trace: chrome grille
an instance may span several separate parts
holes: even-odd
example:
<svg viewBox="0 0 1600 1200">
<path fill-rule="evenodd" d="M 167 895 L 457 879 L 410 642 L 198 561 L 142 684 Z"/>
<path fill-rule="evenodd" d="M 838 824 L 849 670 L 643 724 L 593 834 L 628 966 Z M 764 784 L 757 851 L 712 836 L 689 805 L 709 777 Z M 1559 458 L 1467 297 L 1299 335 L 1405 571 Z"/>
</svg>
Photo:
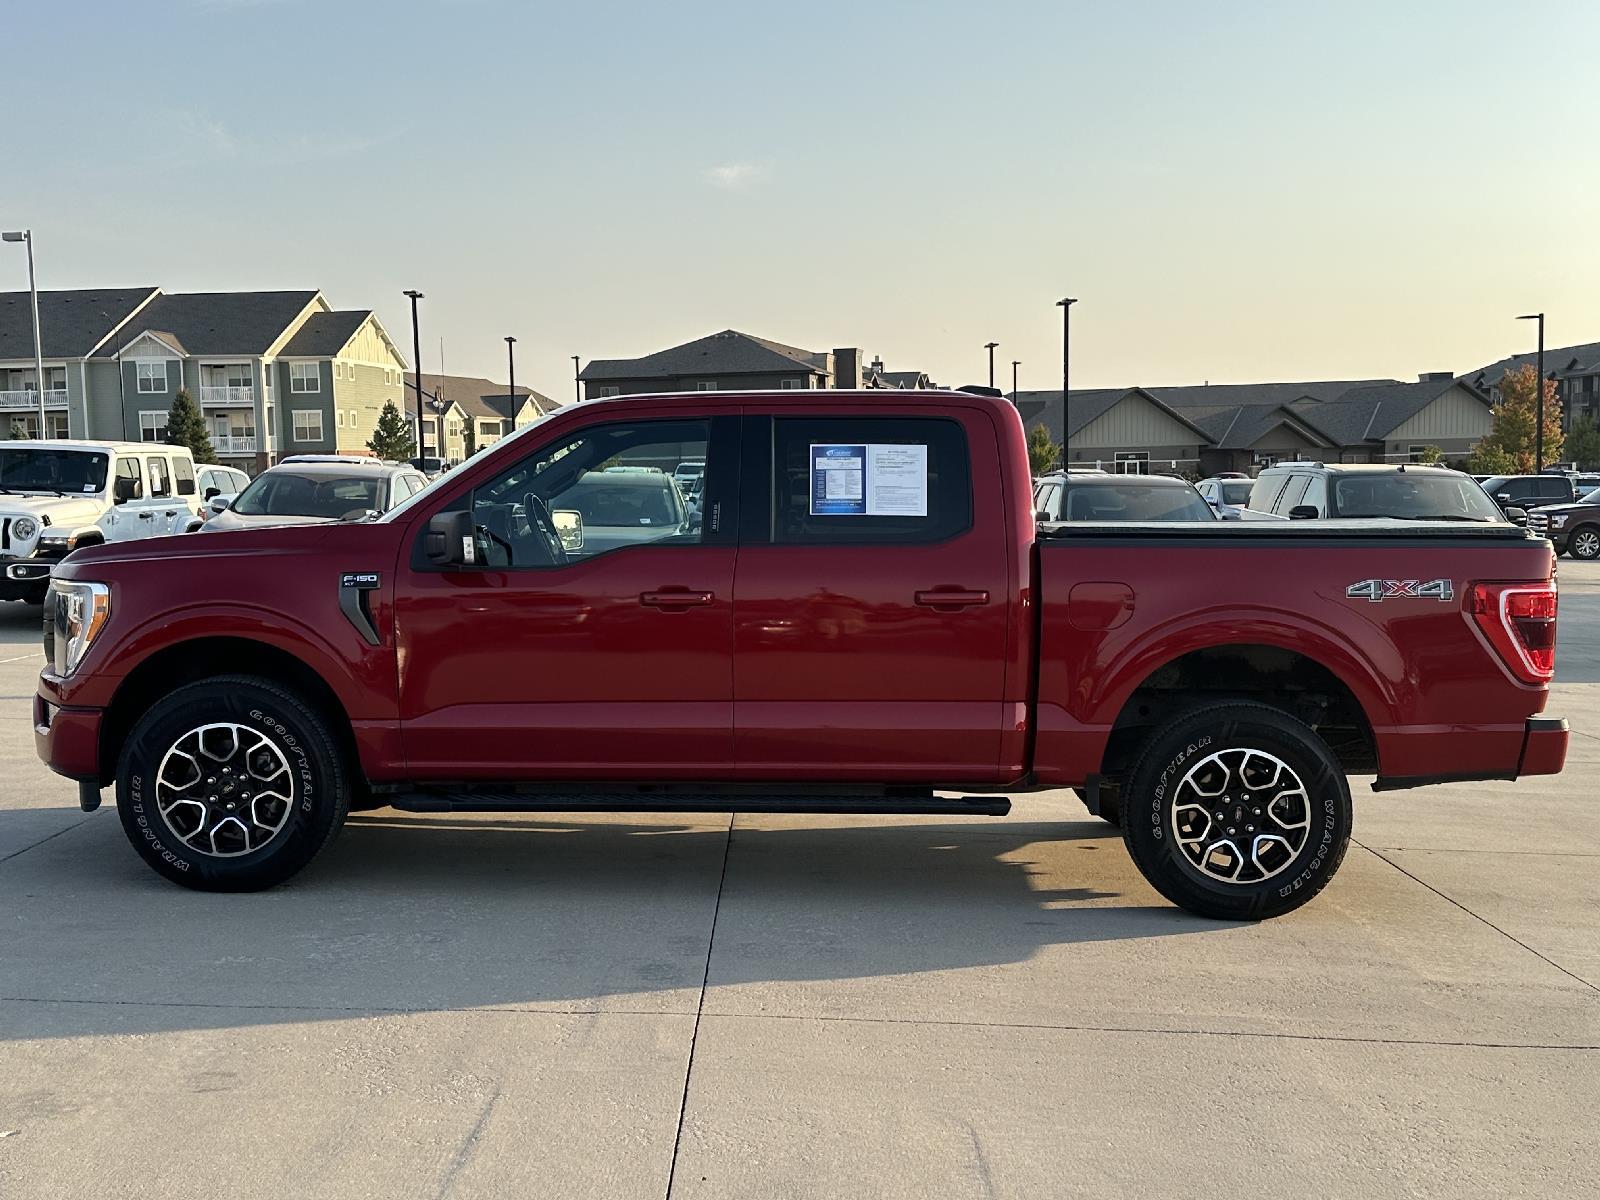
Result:
<svg viewBox="0 0 1600 1200">
<path fill-rule="evenodd" d="M 1547 535 L 1549 519 L 1546 514 L 1536 511 L 1528 516 L 1528 527 L 1532 532 L 1542 535 Z"/>
</svg>

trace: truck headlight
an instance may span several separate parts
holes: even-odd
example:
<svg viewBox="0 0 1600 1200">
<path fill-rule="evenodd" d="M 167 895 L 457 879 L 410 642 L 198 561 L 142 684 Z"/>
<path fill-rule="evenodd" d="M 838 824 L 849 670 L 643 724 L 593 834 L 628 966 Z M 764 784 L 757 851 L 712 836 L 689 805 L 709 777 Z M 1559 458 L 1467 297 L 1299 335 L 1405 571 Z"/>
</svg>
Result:
<svg viewBox="0 0 1600 1200">
<path fill-rule="evenodd" d="M 24 515 L 14 520 L 12 524 L 12 535 L 17 539 L 23 541 L 31 540 L 39 531 L 39 522 L 33 517 Z"/>
<path fill-rule="evenodd" d="M 1563 528 L 1569 520 L 1569 514 L 1556 514 L 1549 517 L 1549 527 L 1558 530 Z"/>
<path fill-rule="evenodd" d="M 104 584 L 71 580 L 52 580 L 50 588 L 54 595 L 54 666 L 56 675 L 67 676 L 72 674 L 107 623 L 110 611 L 109 588 Z"/>
</svg>

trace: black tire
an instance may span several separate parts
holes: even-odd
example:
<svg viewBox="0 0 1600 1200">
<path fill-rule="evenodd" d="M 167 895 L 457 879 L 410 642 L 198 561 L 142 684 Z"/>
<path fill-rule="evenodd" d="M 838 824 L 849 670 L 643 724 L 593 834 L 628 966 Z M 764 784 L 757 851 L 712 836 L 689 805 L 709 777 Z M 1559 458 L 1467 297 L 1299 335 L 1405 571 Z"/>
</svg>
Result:
<svg viewBox="0 0 1600 1200">
<path fill-rule="evenodd" d="M 1121 794 L 1119 785 L 1102 781 L 1099 790 L 1099 813 L 1091 813 L 1114 827 L 1121 827 Z M 1086 788 L 1072 788 L 1073 793 L 1088 807 L 1088 793 Z"/>
<path fill-rule="evenodd" d="M 1280 710 L 1261 704 L 1239 702 L 1190 711 L 1150 738 L 1123 784 L 1124 838 L 1134 862 L 1154 888 L 1173 903 L 1199 915 L 1216 919 L 1257 920 L 1282 915 L 1309 901 L 1331 880 L 1345 855 L 1352 829 L 1352 806 L 1345 774 L 1327 745 L 1311 728 Z M 1257 804 L 1265 797 L 1268 820 L 1304 818 L 1304 832 L 1264 822 Z M 1219 779 L 1227 795 L 1207 795 L 1199 789 Z M 1284 767 L 1296 777 L 1299 788 L 1282 788 Z M 1231 866 L 1239 882 L 1216 877 Z M 1253 847 L 1250 862 L 1238 853 L 1241 844 Z M 1222 818 L 1213 827 L 1212 803 Z M 1180 845 L 1183 831 L 1197 835 Z M 1206 820 L 1201 834 L 1196 817 Z"/>
<path fill-rule="evenodd" d="M 1575 560 L 1591 561 L 1600 558 L 1600 527 L 1590 524 L 1579 527 L 1568 534 L 1567 543 L 1568 552 Z"/>
<path fill-rule="evenodd" d="M 235 892 L 261 890 L 285 881 L 308 865 L 342 827 L 350 799 L 349 772 L 325 718 L 295 694 L 270 680 L 246 676 L 224 676 L 184 686 L 155 703 L 135 725 L 120 754 L 116 780 L 118 812 L 128 838 L 143 859 L 165 878 L 196 890 Z M 170 761 L 173 772 L 184 771 L 184 760 L 206 763 L 187 787 L 218 786 L 212 795 L 173 788 L 171 781 L 181 775 L 161 773 Z M 209 748 L 201 749 L 195 739 L 201 727 L 211 727 Z M 247 777 L 259 767 L 268 781 L 266 787 Z M 232 738 L 233 758 L 207 757 L 227 749 Z M 184 835 L 202 841 L 209 837 L 209 850 Z M 176 796 L 193 796 L 171 806 Z"/>
</svg>

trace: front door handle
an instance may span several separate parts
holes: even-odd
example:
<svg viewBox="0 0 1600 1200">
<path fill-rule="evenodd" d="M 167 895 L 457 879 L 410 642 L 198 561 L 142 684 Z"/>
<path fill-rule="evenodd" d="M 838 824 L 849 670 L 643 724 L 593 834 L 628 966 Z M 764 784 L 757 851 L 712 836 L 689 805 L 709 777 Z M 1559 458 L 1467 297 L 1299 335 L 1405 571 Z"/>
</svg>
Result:
<svg viewBox="0 0 1600 1200">
<path fill-rule="evenodd" d="M 657 590 L 642 593 L 638 599 L 641 605 L 667 611 L 680 611 L 693 607 L 710 605 L 714 599 L 714 593 L 707 591 L 694 591 L 681 587 L 665 587 Z"/>
<path fill-rule="evenodd" d="M 989 601 L 989 591 L 958 588 L 936 588 L 928 590 L 917 591 L 914 595 L 915 603 L 919 606 L 928 607 L 938 611 L 955 611 L 965 608 L 986 605 Z"/>
</svg>

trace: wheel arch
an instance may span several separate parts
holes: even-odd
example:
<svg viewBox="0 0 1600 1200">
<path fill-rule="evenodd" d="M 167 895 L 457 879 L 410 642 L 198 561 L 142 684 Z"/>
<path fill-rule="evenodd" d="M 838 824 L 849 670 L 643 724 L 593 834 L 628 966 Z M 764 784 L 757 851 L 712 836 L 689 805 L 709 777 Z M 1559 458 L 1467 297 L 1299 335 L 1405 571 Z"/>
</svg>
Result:
<svg viewBox="0 0 1600 1200">
<path fill-rule="evenodd" d="M 1177 653 L 1149 670 L 1121 692 L 1102 758 L 1101 775 L 1116 777 L 1125 772 L 1152 728 L 1159 728 L 1180 713 L 1200 705 L 1244 699 L 1266 704 L 1301 720 L 1325 739 L 1346 773 L 1375 773 L 1379 767 L 1370 704 L 1343 674 L 1318 657 L 1297 648 L 1270 641 L 1218 642 Z"/>
<path fill-rule="evenodd" d="M 184 685 L 221 675 L 254 675 L 290 688 L 326 719 L 354 780 L 360 778 L 360 761 L 353 727 L 345 705 L 329 682 L 301 658 L 280 647 L 246 637 L 221 635 L 186 639 L 157 650 L 143 659 L 121 680 L 101 721 L 99 758 L 101 781 L 105 785 L 114 779 L 119 751 L 140 715 L 163 696 Z"/>
</svg>

